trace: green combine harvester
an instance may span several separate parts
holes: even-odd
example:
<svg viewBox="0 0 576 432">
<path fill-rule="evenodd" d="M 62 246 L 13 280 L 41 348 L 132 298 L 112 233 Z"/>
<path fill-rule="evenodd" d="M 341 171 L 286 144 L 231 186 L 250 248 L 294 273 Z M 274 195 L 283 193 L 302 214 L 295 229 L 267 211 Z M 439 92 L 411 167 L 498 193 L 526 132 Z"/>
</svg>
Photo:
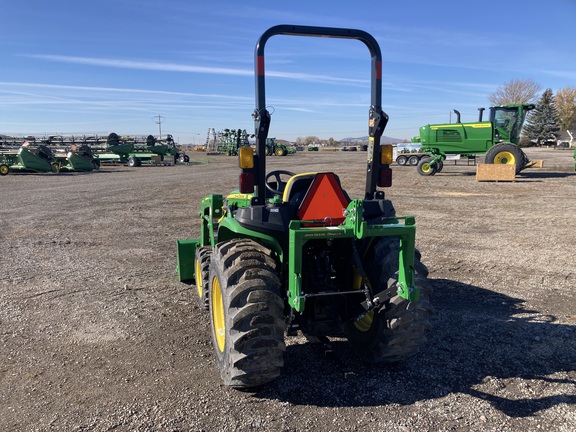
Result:
<svg viewBox="0 0 576 432">
<path fill-rule="evenodd" d="M 430 176 L 442 171 L 444 161 L 447 155 L 455 155 L 459 154 L 468 155 L 485 154 L 485 164 L 504 164 L 515 165 L 517 174 L 530 165 L 529 159 L 519 146 L 520 135 L 527 112 L 535 108 L 534 104 L 509 104 L 490 107 L 490 114 L 489 121 L 482 121 L 484 108 L 479 109 L 480 113 L 478 122 L 460 122 L 460 112 L 454 110 L 457 116 L 456 123 L 444 124 L 428 124 L 420 128 L 420 136 L 412 139 L 412 143 L 420 143 L 422 151 L 426 152 L 427 156 L 421 158 L 417 166 L 418 173 L 425 176 Z"/>
<path fill-rule="evenodd" d="M 380 140 L 388 119 L 381 106 L 382 68 L 380 47 L 372 36 L 362 30 L 281 25 L 269 29 L 257 41 L 255 56 L 256 90 L 255 129 L 256 147 L 239 147 L 239 188 L 228 195 L 212 194 L 205 196 L 200 203 L 200 238 L 177 240 L 177 272 L 181 281 L 194 285 L 200 306 L 209 310 L 214 351 L 222 379 L 226 385 L 238 388 L 249 388 L 267 383 L 279 376 L 284 364 L 285 336 L 301 332 L 311 341 L 329 343 L 329 336 L 346 337 L 360 357 L 369 363 L 396 363 L 414 355 L 425 342 L 432 310 L 429 300 L 428 272 L 415 248 L 416 224 L 413 216 L 397 216 L 391 202 L 381 189 L 392 185 L 392 146 L 380 146 Z M 278 35 L 324 37 L 358 40 L 368 47 L 371 57 L 371 102 L 368 119 L 369 145 L 366 164 L 366 183 L 363 197 L 351 198 L 341 185 L 338 174 L 328 171 L 297 173 L 281 170 L 266 171 L 267 139 L 271 117 L 266 107 L 264 49 L 269 38 Z"/>
</svg>

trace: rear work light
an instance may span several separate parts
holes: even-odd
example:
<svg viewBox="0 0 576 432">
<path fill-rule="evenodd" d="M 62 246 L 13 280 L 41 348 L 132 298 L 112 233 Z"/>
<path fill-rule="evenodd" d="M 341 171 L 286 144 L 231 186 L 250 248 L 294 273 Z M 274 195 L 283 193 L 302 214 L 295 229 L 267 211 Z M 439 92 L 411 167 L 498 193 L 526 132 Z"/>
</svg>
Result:
<svg viewBox="0 0 576 432">
<path fill-rule="evenodd" d="M 239 148 L 239 167 L 243 169 L 252 169 L 254 166 L 254 152 L 252 147 L 245 146 Z"/>
<path fill-rule="evenodd" d="M 240 174 L 239 183 L 239 185 L 240 193 L 245 194 L 247 194 L 254 193 L 255 187 L 255 178 L 253 173 L 251 172 L 244 172 Z"/>
</svg>

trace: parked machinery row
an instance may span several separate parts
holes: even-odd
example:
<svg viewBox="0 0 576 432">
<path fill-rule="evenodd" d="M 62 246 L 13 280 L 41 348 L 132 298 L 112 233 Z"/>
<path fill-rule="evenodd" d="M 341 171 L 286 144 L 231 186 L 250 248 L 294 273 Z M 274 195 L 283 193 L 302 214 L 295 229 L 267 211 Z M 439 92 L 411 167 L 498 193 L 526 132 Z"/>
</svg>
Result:
<svg viewBox="0 0 576 432">
<path fill-rule="evenodd" d="M 171 135 L 164 140 L 158 140 L 150 134 L 146 139 L 138 137 L 121 137 L 115 133 L 110 133 L 105 139 L 97 136 L 70 137 L 55 136 L 38 138 L 29 136 L 20 138 L 8 137 L 0 137 L 0 175 L 6 175 L 12 171 L 33 172 L 58 172 L 62 170 L 87 172 L 99 169 L 102 163 L 119 163 L 134 167 L 139 166 L 145 163 L 160 165 L 176 163 L 189 163 L 189 157 L 178 149 Z"/>
</svg>

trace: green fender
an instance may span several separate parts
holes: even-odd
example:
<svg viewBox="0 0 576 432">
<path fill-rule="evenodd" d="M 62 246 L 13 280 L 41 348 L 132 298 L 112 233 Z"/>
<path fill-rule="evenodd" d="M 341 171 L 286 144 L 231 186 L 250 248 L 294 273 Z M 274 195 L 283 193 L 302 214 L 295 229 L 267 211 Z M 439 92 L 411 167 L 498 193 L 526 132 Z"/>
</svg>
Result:
<svg viewBox="0 0 576 432">
<path fill-rule="evenodd" d="M 238 223 L 231 215 L 227 214 L 220 222 L 218 228 L 218 242 L 230 240 L 237 238 L 247 238 L 252 239 L 272 250 L 281 263 L 284 261 L 283 250 L 278 240 L 271 236 L 245 228 Z"/>
</svg>

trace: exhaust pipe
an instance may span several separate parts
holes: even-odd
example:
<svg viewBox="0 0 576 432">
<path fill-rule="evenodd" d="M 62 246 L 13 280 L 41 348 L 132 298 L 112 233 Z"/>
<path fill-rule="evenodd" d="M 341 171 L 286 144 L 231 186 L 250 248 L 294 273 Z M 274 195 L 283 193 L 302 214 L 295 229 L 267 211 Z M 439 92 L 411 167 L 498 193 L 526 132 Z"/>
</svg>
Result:
<svg viewBox="0 0 576 432">
<path fill-rule="evenodd" d="M 479 114 L 479 120 L 477 121 L 481 122 L 484 120 L 482 120 L 483 118 L 483 111 L 486 109 L 484 108 L 478 108 Z"/>
<path fill-rule="evenodd" d="M 460 116 L 460 112 L 458 110 L 454 109 L 454 111 L 457 117 L 456 119 L 456 123 L 461 123 Z"/>
</svg>

